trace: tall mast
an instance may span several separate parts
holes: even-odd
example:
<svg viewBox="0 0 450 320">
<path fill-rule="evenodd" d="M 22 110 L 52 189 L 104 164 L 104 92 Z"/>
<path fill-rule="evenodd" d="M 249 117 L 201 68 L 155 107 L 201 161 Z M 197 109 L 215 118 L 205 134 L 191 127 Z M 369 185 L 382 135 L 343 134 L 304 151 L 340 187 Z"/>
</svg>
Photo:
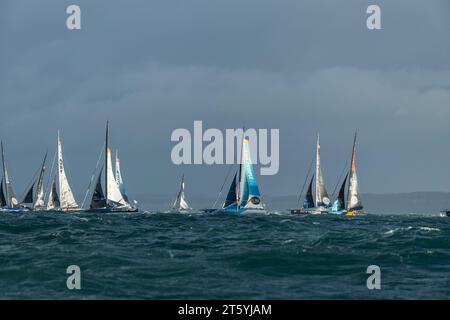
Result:
<svg viewBox="0 0 450 320">
<path fill-rule="evenodd" d="M 349 191 L 350 191 L 351 183 L 350 183 L 353 177 L 353 176 L 355 169 L 355 163 L 356 145 L 357 135 L 357 131 L 355 131 L 353 147 L 352 148 L 352 154 L 350 166 L 350 171 L 349 180 L 348 191 Z M 349 192 L 347 193 L 349 194 L 351 192 Z"/>
<path fill-rule="evenodd" d="M 319 191 L 320 167 L 320 137 L 318 132 L 317 136 L 316 151 L 316 165 L 315 184 L 315 198 L 316 206 L 319 206 L 319 200 L 320 196 Z"/>
<path fill-rule="evenodd" d="M 3 181 L 5 185 L 6 198 L 7 206 L 10 207 L 8 191 L 8 189 L 6 185 L 7 181 L 6 180 L 6 169 L 5 164 L 4 153 L 3 142 L 1 142 L 1 147 L 2 159 L 3 177 Z"/>
<path fill-rule="evenodd" d="M 108 207 L 108 155 L 108 149 L 109 151 L 108 142 L 109 126 L 109 122 L 107 119 L 106 127 L 105 146 L 105 169 L 105 193 L 106 207 Z"/>
<path fill-rule="evenodd" d="M 238 179 L 236 196 L 237 200 L 237 208 L 241 207 L 240 206 L 240 198 L 241 186 L 242 172 L 243 160 L 242 162 L 243 156 L 243 145 L 245 137 L 245 125 L 242 130 L 243 130 L 242 138 L 241 143 L 241 150 L 240 159 L 239 174 Z"/>
<path fill-rule="evenodd" d="M 58 194 L 60 198 L 61 196 L 61 158 L 61 149 L 60 136 L 60 132 L 58 128 L 57 135 L 57 144 L 58 160 L 57 164 L 58 170 L 58 189 L 59 187 Z"/>
</svg>

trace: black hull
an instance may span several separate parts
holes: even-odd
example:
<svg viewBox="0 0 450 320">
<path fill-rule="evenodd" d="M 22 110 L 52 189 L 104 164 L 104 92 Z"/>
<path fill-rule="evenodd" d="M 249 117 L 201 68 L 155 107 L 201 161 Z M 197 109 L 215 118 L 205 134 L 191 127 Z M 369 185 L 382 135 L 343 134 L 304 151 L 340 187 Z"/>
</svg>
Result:
<svg viewBox="0 0 450 320">
<path fill-rule="evenodd" d="M 299 214 L 303 215 L 310 214 L 312 213 L 308 211 L 303 208 L 298 208 L 300 209 L 292 209 L 290 210 L 291 214 Z"/>
</svg>

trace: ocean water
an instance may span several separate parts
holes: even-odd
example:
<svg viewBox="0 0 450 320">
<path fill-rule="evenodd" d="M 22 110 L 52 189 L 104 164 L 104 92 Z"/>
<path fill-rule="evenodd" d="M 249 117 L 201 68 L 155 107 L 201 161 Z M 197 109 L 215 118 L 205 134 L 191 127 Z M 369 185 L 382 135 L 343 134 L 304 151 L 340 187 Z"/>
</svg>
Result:
<svg viewBox="0 0 450 320">
<path fill-rule="evenodd" d="M 241 215 L 172 214 L 146 212 L 131 214 L 74 214 L 46 213 L 0 214 L 0 299 L 7 299 L 417 299 L 450 299 L 450 218 L 420 215 L 385 215 L 369 214 L 357 217 L 321 216 L 295 216 L 285 212 L 262 215 Z M 81 290 L 69 290 L 66 285 L 67 275 L 66 268 L 70 265 L 78 265 L 81 270 Z M 381 290 L 369 290 L 366 285 L 368 265 L 378 265 L 381 269 Z"/>
</svg>

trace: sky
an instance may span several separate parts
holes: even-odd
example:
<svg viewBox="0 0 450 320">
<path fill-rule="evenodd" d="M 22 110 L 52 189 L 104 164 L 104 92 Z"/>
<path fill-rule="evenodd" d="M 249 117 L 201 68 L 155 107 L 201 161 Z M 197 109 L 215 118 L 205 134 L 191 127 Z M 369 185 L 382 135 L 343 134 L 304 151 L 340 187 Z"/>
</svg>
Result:
<svg viewBox="0 0 450 320">
<path fill-rule="evenodd" d="M 390 193 L 420 191 L 450 191 L 450 3 L 446 0 L 421 1 L 407 0 L 388 1 L 278 0 L 130 0 L 124 1 L 0 0 L 0 138 L 4 141 L 10 175 L 17 194 L 22 194 L 47 149 L 51 160 L 55 151 L 57 129 L 61 130 L 66 170 L 72 187 L 80 199 L 86 190 L 103 143 L 105 122 L 110 120 L 110 147 L 119 149 L 123 175 L 130 194 L 175 194 L 182 173 L 186 174 L 187 194 L 217 194 L 229 167 L 223 165 L 173 165 L 170 155 L 174 144 L 170 139 L 172 131 L 178 128 L 193 130 L 193 120 L 202 120 L 204 128 L 275 128 L 280 130 L 280 170 L 276 176 L 257 176 L 262 194 L 293 195 L 299 192 L 314 153 L 316 135 L 320 131 L 323 175 L 330 193 L 335 187 L 337 179 L 350 156 L 354 131 L 358 129 L 358 152 L 357 163 L 361 192 L 366 193 Z M 66 9 L 72 3 L 81 7 L 81 30 L 68 30 Z M 372 3 L 381 7 L 381 30 L 368 30 L 366 9 Z"/>
</svg>

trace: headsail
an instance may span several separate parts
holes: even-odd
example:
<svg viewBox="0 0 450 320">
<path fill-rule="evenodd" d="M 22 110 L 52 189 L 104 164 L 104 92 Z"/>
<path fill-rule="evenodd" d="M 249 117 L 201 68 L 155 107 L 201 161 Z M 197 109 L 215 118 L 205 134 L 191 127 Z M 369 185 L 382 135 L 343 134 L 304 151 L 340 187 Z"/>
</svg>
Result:
<svg viewBox="0 0 450 320">
<path fill-rule="evenodd" d="M 62 145 L 60 139 L 59 130 L 58 132 L 58 170 L 59 184 L 60 206 L 61 209 L 78 209 L 78 206 L 75 200 L 65 172 L 63 159 L 62 152 Z"/>
<path fill-rule="evenodd" d="M 185 198 L 184 191 L 185 186 L 184 179 L 184 174 L 183 174 L 180 186 L 180 189 L 177 196 L 176 200 L 175 200 L 173 205 L 172 210 L 189 210 L 190 208 Z"/>
<path fill-rule="evenodd" d="M 119 186 L 119 189 L 123 197 L 126 202 L 129 202 L 128 196 L 127 196 L 124 182 L 121 174 L 120 165 L 120 161 L 118 157 L 118 152 L 116 149 L 115 162 L 115 177 L 116 181 Z"/>
<path fill-rule="evenodd" d="M 5 157 L 4 152 L 3 143 L 1 143 L 2 160 L 3 166 L 3 177 L 5 186 L 6 196 L 6 206 L 12 208 L 13 208 L 18 205 L 18 201 L 13 190 L 11 182 L 9 179 L 8 171 L 7 170 Z"/>
<path fill-rule="evenodd" d="M 263 209 L 263 206 L 261 202 L 261 197 L 255 174 L 254 175 L 253 165 L 250 152 L 249 142 L 249 138 L 244 138 L 242 148 L 242 158 L 240 170 L 239 201 L 240 207 L 250 208 L 254 208 Z"/>
<path fill-rule="evenodd" d="M 236 187 L 237 171 L 231 183 L 231 184 L 225 201 L 223 205 L 223 208 L 227 207 L 232 204 L 235 204 L 237 200 L 236 195 Z"/>
<path fill-rule="evenodd" d="M 308 208 L 312 208 L 314 207 L 314 203 L 312 191 L 314 176 L 314 174 L 311 178 L 309 186 L 304 199 L 303 208 L 307 209 Z"/>
<path fill-rule="evenodd" d="M 2 178 L 0 186 L 0 207 L 5 207 L 7 204 L 3 188 L 3 182 L 4 182 L 3 178 Z"/>
<path fill-rule="evenodd" d="M 339 190 L 339 192 L 337 198 L 333 204 L 332 211 L 340 211 L 344 209 L 345 207 L 345 186 L 347 181 L 348 175 L 349 174 L 347 174 L 344 179 Z"/>
<path fill-rule="evenodd" d="M 113 171 L 112 167 L 111 152 L 110 148 L 108 146 L 106 155 L 107 157 L 107 177 L 106 181 L 107 185 L 107 194 L 106 196 L 108 205 L 109 203 L 114 204 L 127 205 L 127 204 L 123 197 L 121 193 L 118 185 L 114 177 Z"/>
<path fill-rule="evenodd" d="M 30 187 L 26 193 L 22 202 L 20 203 L 23 204 L 32 204 L 33 202 L 33 195 L 35 183 L 33 183 Z"/>
<path fill-rule="evenodd" d="M 356 143 L 357 133 L 355 133 L 353 146 L 352 153 L 351 165 L 349 179 L 348 193 L 347 204 L 347 210 L 358 210 L 363 209 L 363 207 L 359 190 L 357 175 L 356 170 Z"/>
<path fill-rule="evenodd" d="M 101 170 L 98 176 L 95 189 L 92 198 L 90 206 L 91 209 L 103 208 L 106 207 L 106 201 L 101 184 Z"/>
<path fill-rule="evenodd" d="M 52 185 L 52 187 L 50 191 L 47 206 L 47 210 L 50 210 L 61 207 L 60 206 L 60 202 L 57 190 L 56 182 L 54 178 Z"/>
<path fill-rule="evenodd" d="M 44 182 L 45 164 L 47 156 L 47 152 L 44 157 L 44 159 L 41 166 L 39 176 L 37 181 L 37 185 L 35 198 L 33 206 L 35 208 L 43 208 L 45 205 L 44 200 L 45 196 L 44 191 L 44 185 L 43 187 Z"/>
<path fill-rule="evenodd" d="M 321 168 L 320 159 L 320 149 L 319 134 L 317 138 L 316 153 L 316 186 L 315 191 L 316 201 L 316 205 L 317 207 L 324 206 L 329 206 L 330 202 L 330 201 L 325 185 Z"/>
</svg>

